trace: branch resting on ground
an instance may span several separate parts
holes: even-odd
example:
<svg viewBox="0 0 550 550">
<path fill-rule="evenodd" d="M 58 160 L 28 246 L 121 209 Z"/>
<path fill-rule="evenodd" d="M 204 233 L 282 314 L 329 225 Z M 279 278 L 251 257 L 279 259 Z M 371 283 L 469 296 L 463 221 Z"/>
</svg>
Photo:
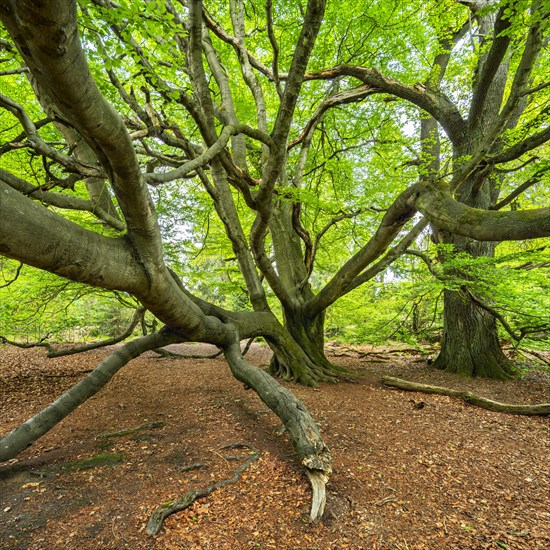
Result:
<svg viewBox="0 0 550 550">
<path fill-rule="evenodd" d="M 207 487 L 187 492 L 183 496 L 162 504 L 155 509 L 150 516 L 146 526 L 146 533 L 152 536 L 156 535 L 162 527 L 164 521 L 169 515 L 186 509 L 194 503 L 197 499 L 205 497 L 209 495 L 216 490 L 229 484 L 237 482 L 240 474 L 262 455 L 259 450 L 249 444 L 234 444 L 225 446 L 221 449 L 247 448 L 251 450 L 253 454 L 238 467 L 230 478 L 226 478 Z"/>
<path fill-rule="evenodd" d="M 127 343 L 103 360 L 97 368 L 67 391 L 55 401 L 31 418 L 0 439 L 0 462 L 14 458 L 78 407 L 104 387 L 117 372 L 131 360 L 137 357 L 146 351 L 164 345 L 181 341 L 175 334 L 164 330 L 137 339 Z"/>
<path fill-rule="evenodd" d="M 550 403 L 546 403 L 534 405 L 518 405 L 502 403 L 491 400 L 475 395 L 468 391 L 454 390 L 441 387 L 422 384 L 387 376 L 381 378 L 381 383 L 387 386 L 409 391 L 415 391 L 449 396 L 463 399 L 466 403 L 486 409 L 499 412 L 522 415 L 539 415 L 541 416 L 550 415 Z"/>
<path fill-rule="evenodd" d="M 321 437 L 319 429 L 303 403 L 288 390 L 275 381 L 269 374 L 250 364 L 242 357 L 238 337 L 234 342 L 225 348 L 224 353 L 235 378 L 255 391 L 263 402 L 281 419 L 290 437 L 301 464 L 306 468 L 306 472 L 311 484 L 313 493 L 310 515 L 311 522 L 321 520 L 324 511 L 326 500 L 325 487 L 332 469 L 331 464 L 332 456 Z"/>
</svg>

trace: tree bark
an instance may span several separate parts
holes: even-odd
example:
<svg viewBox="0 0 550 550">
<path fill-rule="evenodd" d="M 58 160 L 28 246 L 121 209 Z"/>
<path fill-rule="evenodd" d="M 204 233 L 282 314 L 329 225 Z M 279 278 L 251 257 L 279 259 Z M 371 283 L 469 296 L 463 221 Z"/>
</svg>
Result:
<svg viewBox="0 0 550 550">
<path fill-rule="evenodd" d="M 233 374 L 237 379 L 253 389 L 267 406 L 281 419 L 289 435 L 301 463 L 305 468 L 313 490 L 312 505 L 310 515 L 311 521 L 317 521 L 322 517 L 326 501 L 325 487 L 331 472 L 331 454 L 321 437 L 319 429 L 310 415 L 305 405 L 288 390 L 279 384 L 268 374 L 248 363 L 242 356 L 238 339 L 234 343 L 224 348 L 224 353 Z"/>
<path fill-rule="evenodd" d="M 329 361 L 324 352 L 324 312 L 312 319 L 299 310 L 295 311 L 284 310 L 284 328 L 290 337 L 285 338 L 284 341 L 274 342 L 271 346 L 274 352 L 270 367 L 270 373 L 285 380 L 316 386 L 319 381 L 335 381 L 342 377 L 351 375 L 347 371 Z"/>
<path fill-rule="evenodd" d="M 483 377 L 503 380 L 512 378 L 514 373 L 513 365 L 506 357 L 502 351 L 499 343 L 496 319 L 487 312 L 469 300 L 463 295 L 455 291 L 445 290 L 444 295 L 444 326 L 441 350 L 433 365 L 437 369 L 473 377 Z"/>
</svg>

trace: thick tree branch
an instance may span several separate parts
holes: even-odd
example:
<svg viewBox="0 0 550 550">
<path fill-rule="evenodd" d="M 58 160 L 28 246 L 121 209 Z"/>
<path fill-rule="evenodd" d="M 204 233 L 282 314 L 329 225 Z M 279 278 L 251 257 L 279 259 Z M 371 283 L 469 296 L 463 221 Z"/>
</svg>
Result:
<svg viewBox="0 0 550 550">
<path fill-rule="evenodd" d="M 305 141 L 312 133 L 323 116 L 330 108 L 341 105 L 359 102 L 378 91 L 377 89 L 368 84 L 364 84 L 355 88 L 336 93 L 324 99 L 318 107 L 304 128 L 301 134 L 288 144 L 288 150 Z"/>
<path fill-rule="evenodd" d="M 4 255 L 69 279 L 108 289 L 116 289 L 134 292 L 141 286 L 147 285 L 147 280 L 141 266 L 136 262 L 130 243 L 124 238 L 108 238 L 83 228 L 35 202 L 12 188 L 0 178 L 0 252 Z"/>
<path fill-rule="evenodd" d="M 491 210 L 499 210 L 511 203 L 512 201 L 528 189 L 539 182 L 548 170 L 544 169 L 537 172 L 525 182 L 519 186 L 512 192 L 506 197 L 493 206 L 492 205 Z"/>
<path fill-rule="evenodd" d="M 153 262 L 158 262 L 162 256 L 160 234 L 153 207 L 142 177 L 131 140 L 121 118 L 100 92 L 90 72 L 78 34 L 76 0 L 53 0 L 39 5 L 6 0 L 9 10 L 2 11 L 2 20 L 39 85 L 55 103 L 64 119 L 68 120 L 86 140 L 110 177 L 113 188 L 127 223 L 129 237 L 136 247 L 147 250 Z"/>
<path fill-rule="evenodd" d="M 492 83 L 502 62 L 511 41 L 511 37 L 504 32 L 510 28 L 511 20 L 505 16 L 505 10 L 510 6 L 504 5 L 500 9 L 496 17 L 496 21 L 494 25 L 492 42 L 491 47 L 487 55 L 481 57 L 481 67 L 478 67 L 478 80 L 474 90 L 468 121 L 471 124 L 477 124 L 484 109 L 486 100 Z"/>
<path fill-rule="evenodd" d="M 238 339 L 234 343 L 224 349 L 225 356 L 235 377 L 241 382 L 254 389 L 262 400 L 282 421 L 289 434 L 301 464 L 306 468 L 306 472 L 312 485 L 313 495 L 310 517 L 313 521 L 319 520 L 323 515 L 325 504 L 325 486 L 331 471 L 331 454 L 322 439 L 318 428 L 304 404 L 300 401 L 289 391 L 278 383 L 270 375 L 248 363 L 242 356 Z"/>
<path fill-rule="evenodd" d="M 379 258 L 398 234 L 405 224 L 415 214 L 415 207 L 409 204 L 411 198 L 417 195 L 417 186 L 413 186 L 402 192 L 386 212 L 377 230 L 368 243 L 345 263 L 319 293 L 306 304 L 305 308 L 308 316 L 315 317 L 333 303 L 348 290 L 357 276 L 372 262 Z"/>
<path fill-rule="evenodd" d="M 507 321 L 503 315 L 494 308 L 489 305 L 473 294 L 467 287 L 464 286 L 460 289 L 465 296 L 479 307 L 488 312 L 500 322 L 502 326 L 512 339 L 520 342 L 524 335 L 520 333 L 516 333 Z"/>
<path fill-rule="evenodd" d="M 278 95 L 282 97 L 283 92 L 282 91 L 278 68 L 279 48 L 274 32 L 273 25 L 273 9 L 272 0 L 266 0 L 266 13 L 268 37 L 273 51 L 272 68 L 273 77 Z"/>
<path fill-rule="evenodd" d="M 529 82 L 538 57 L 543 45 L 543 37 L 540 21 L 537 19 L 530 27 L 528 31 L 522 56 L 518 67 L 515 73 L 508 98 L 500 114 L 500 117 L 504 128 L 508 124 L 508 120 L 513 117 L 518 108 L 522 99 L 528 93 Z M 542 7 L 539 0 L 534 0 L 532 4 L 532 12 L 536 14 Z M 495 25 L 495 33 L 496 35 L 497 25 Z M 505 9 L 505 5 L 500 9 Z"/>
<path fill-rule="evenodd" d="M 407 253 L 408 248 L 428 225 L 429 221 L 424 218 L 420 220 L 398 244 L 390 249 L 381 260 L 364 271 L 354 279 L 345 292 L 347 293 L 375 277 L 376 275 L 384 270 L 403 254 Z"/>
<path fill-rule="evenodd" d="M 118 371 L 130 361 L 150 349 L 177 342 L 182 340 L 169 331 L 163 331 L 139 338 L 126 344 L 109 356 L 93 371 L 50 405 L 14 430 L 0 439 L 0 462 L 8 460 L 15 457 L 69 414 L 104 387 Z"/>
<path fill-rule="evenodd" d="M 205 24 L 214 34 L 224 42 L 232 46 L 238 52 L 243 52 L 251 66 L 267 77 L 270 81 L 275 81 L 275 78 L 271 70 L 252 55 L 252 53 L 245 48 L 243 48 L 240 41 L 236 37 L 232 36 L 228 33 L 205 11 L 203 15 Z M 279 78 L 284 78 L 281 74 Z"/>
<path fill-rule="evenodd" d="M 370 86 L 379 93 L 386 93 L 408 101 L 421 108 L 433 116 L 442 126 L 453 144 L 459 143 L 463 137 L 466 127 L 465 122 L 462 118 L 456 106 L 443 93 L 429 88 L 421 84 L 410 86 L 383 75 L 379 71 L 370 68 L 346 65 L 341 65 L 319 72 L 306 74 L 304 80 L 332 79 L 338 76 L 351 76 L 357 78 L 365 84 Z"/>
<path fill-rule="evenodd" d="M 542 145 L 550 140 L 550 125 L 548 127 L 530 136 L 506 149 L 496 154 L 488 156 L 488 162 L 494 165 L 509 162 L 518 159 L 524 154 Z"/>
<path fill-rule="evenodd" d="M 37 128 L 32 120 L 26 112 L 23 107 L 4 95 L 0 94 L 0 105 L 13 114 L 19 120 L 27 138 L 28 142 L 37 153 L 45 156 L 55 161 L 71 172 L 88 176 L 105 177 L 105 174 L 97 167 L 85 165 L 55 149 L 41 139 L 38 133 Z"/>
<path fill-rule="evenodd" d="M 421 212 L 438 228 L 459 235 L 465 236 L 480 241 L 523 240 L 550 236 L 550 208 L 544 208 L 529 210 L 504 212 L 490 211 L 473 208 L 455 200 L 447 193 L 441 190 L 424 188 L 411 202 Z"/>
<path fill-rule="evenodd" d="M 42 203 L 64 209 L 90 212 L 98 218 L 113 228 L 119 231 L 124 231 L 126 228 L 125 224 L 118 219 L 111 216 L 96 204 L 89 200 L 78 197 L 60 193 L 45 191 L 39 187 L 37 188 L 28 182 L 9 173 L 4 170 L 0 169 L 0 180 L 25 195 Z"/>
<path fill-rule="evenodd" d="M 242 133 L 261 140 L 266 144 L 272 145 L 273 143 L 270 137 L 262 132 L 241 124 L 233 124 L 225 126 L 214 144 L 200 155 L 189 161 L 172 171 L 160 173 L 150 173 L 145 175 L 145 181 L 151 185 L 157 185 L 182 178 L 211 162 L 216 156 L 223 152 L 228 142 L 231 137 Z"/>
</svg>

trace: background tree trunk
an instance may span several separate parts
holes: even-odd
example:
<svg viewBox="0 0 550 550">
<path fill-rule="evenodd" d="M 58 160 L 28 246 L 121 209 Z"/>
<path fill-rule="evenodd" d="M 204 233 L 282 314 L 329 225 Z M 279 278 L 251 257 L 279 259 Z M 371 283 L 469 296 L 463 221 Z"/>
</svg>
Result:
<svg viewBox="0 0 550 550">
<path fill-rule="evenodd" d="M 458 373 L 469 376 L 479 376 L 498 379 L 507 379 L 512 377 L 514 371 L 512 363 L 507 359 L 500 347 L 498 335 L 497 322 L 494 316 L 471 301 L 463 293 L 447 289 L 444 293 L 444 321 L 441 351 L 434 363 L 436 368 L 453 373 Z M 451 236 L 447 235 L 440 236 L 444 242 L 454 244 L 454 253 L 465 253 L 474 257 L 494 257 L 495 243 L 474 241 L 464 237 Z M 494 183 L 486 181 L 483 183 L 484 191 L 473 191 L 461 197 L 461 201 L 472 206 L 488 208 L 492 201 Z M 456 272 L 449 273 L 465 279 L 471 278 L 467 274 Z M 475 187 L 470 185 L 470 189 Z"/>
<path fill-rule="evenodd" d="M 446 290 L 444 294 L 444 327 L 441 351 L 434 363 L 435 367 L 448 372 L 462 374 L 468 376 L 478 376 L 499 379 L 508 379 L 512 377 L 513 371 L 512 365 L 501 350 L 498 337 L 496 319 L 487 312 L 479 307 L 459 292 Z"/>
</svg>

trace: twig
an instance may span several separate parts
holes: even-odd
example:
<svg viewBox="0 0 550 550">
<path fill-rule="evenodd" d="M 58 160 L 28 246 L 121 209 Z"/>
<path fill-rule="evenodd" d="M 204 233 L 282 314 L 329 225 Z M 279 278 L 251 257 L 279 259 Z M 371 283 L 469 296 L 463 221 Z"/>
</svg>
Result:
<svg viewBox="0 0 550 550">
<path fill-rule="evenodd" d="M 190 359 L 213 359 L 219 356 L 223 353 L 223 350 L 219 350 L 219 351 L 215 353 L 210 355 L 188 354 L 182 354 L 175 352 L 170 351 L 163 348 L 158 348 L 158 349 L 151 350 L 159 355 L 159 356 L 167 358 Z"/>
<path fill-rule="evenodd" d="M 381 506 L 388 503 L 395 502 L 397 499 L 393 497 L 387 497 L 379 501 L 374 502 L 373 505 L 376 506 Z"/>
<path fill-rule="evenodd" d="M 145 529 L 147 534 L 153 536 L 157 534 L 160 530 L 166 517 L 172 514 L 186 509 L 196 500 L 207 496 L 216 490 L 229 484 L 237 482 L 241 473 L 253 462 L 257 460 L 261 455 L 260 451 L 250 444 L 240 444 L 226 445 L 221 449 L 238 448 L 248 448 L 254 453 L 236 469 L 231 477 L 222 480 L 204 488 L 187 492 L 183 496 L 171 501 L 162 504 L 155 509 L 150 516 Z"/>
<path fill-rule="evenodd" d="M 196 463 L 182 468 L 178 470 L 178 473 L 184 473 L 195 470 L 200 469 L 206 466 L 206 464 L 202 463 Z"/>
<path fill-rule="evenodd" d="M 118 431 L 116 432 L 105 433 L 97 435 L 95 439 L 107 439 L 111 438 L 122 437 L 133 434 L 139 431 L 157 429 L 161 428 L 165 426 L 165 422 L 159 421 L 141 425 L 137 427 Z"/>
</svg>

